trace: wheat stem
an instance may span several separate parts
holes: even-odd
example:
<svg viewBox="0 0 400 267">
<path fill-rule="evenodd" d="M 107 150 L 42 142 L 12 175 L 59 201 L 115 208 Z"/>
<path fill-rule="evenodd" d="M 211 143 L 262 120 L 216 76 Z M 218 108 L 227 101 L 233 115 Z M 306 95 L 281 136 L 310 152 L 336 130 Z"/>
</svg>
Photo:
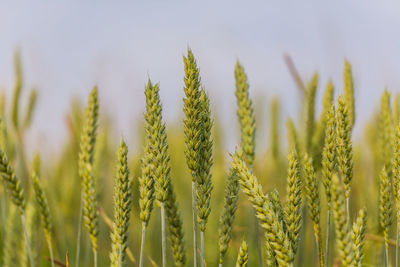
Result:
<svg viewBox="0 0 400 267">
<path fill-rule="evenodd" d="M 93 249 L 94 264 L 94 267 L 97 267 L 97 249 Z"/>
<path fill-rule="evenodd" d="M 33 253 L 32 255 L 32 250 L 28 234 L 27 229 L 25 216 L 25 212 L 23 210 L 21 214 L 21 219 L 23 227 L 25 238 L 27 246 L 29 257 L 30 262 L 30 266 L 33 267 L 35 266 L 34 262 Z"/>
<path fill-rule="evenodd" d="M 161 221 L 162 239 L 162 266 L 165 267 L 167 266 L 166 249 L 166 234 L 165 217 L 165 202 L 161 202 Z"/>
<path fill-rule="evenodd" d="M 396 241 L 395 256 L 395 266 L 397 267 L 398 265 L 398 253 L 399 237 L 399 231 L 398 224 L 397 222 L 396 229 Z"/>
<path fill-rule="evenodd" d="M 46 238 L 49 250 L 50 255 L 51 265 L 53 267 L 55 267 L 54 261 L 54 257 L 52 245 L 51 238 L 49 235 L 46 235 Z"/>
<path fill-rule="evenodd" d="M 80 212 L 78 224 L 77 242 L 76 249 L 77 250 L 76 255 L 75 266 L 78 267 L 80 266 L 80 245 L 82 228 L 83 212 L 83 201 L 81 196 L 80 207 Z"/>
<path fill-rule="evenodd" d="M 144 257 L 144 250 L 146 234 L 146 229 L 147 227 L 145 222 L 142 223 L 142 228 L 141 243 L 140 254 L 139 263 L 139 267 L 143 267 Z"/>
<path fill-rule="evenodd" d="M 326 238 L 326 247 L 325 254 L 326 252 L 325 262 L 326 266 L 329 266 L 329 261 L 328 263 L 329 255 L 329 247 L 330 225 L 330 215 L 331 217 L 330 205 L 327 212 L 327 221 Z"/>
<path fill-rule="evenodd" d="M 194 181 L 192 181 L 192 205 L 193 223 L 193 254 L 194 252 L 193 259 L 193 263 L 194 267 L 197 267 L 197 224 L 196 199 L 196 182 Z"/>
<path fill-rule="evenodd" d="M 203 267 L 205 266 L 205 233 L 206 232 L 202 231 L 200 233 L 201 246 L 200 244 L 201 251 L 200 266 Z"/>
</svg>

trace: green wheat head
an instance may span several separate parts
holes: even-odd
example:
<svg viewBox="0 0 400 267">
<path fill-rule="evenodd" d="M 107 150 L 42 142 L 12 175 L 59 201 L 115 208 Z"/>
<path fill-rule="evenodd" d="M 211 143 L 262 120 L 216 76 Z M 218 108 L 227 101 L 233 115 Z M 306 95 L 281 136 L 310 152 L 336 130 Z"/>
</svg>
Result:
<svg viewBox="0 0 400 267">
<path fill-rule="evenodd" d="M 349 125 L 350 129 L 352 129 L 354 125 L 355 121 L 355 94 L 352 70 L 351 64 L 346 60 L 345 59 L 344 76 L 344 97 L 346 105 L 348 109 L 349 117 Z"/>
<path fill-rule="evenodd" d="M 300 168 L 296 152 L 291 152 L 288 156 L 288 163 L 287 190 L 287 199 L 285 207 L 286 221 L 287 219 L 288 236 L 292 245 L 294 255 L 297 250 L 299 240 L 302 221 L 301 211 L 302 201 L 302 184 L 300 174 Z"/>
<path fill-rule="evenodd" d="M 184 237 L 181 215 L 179 211 L 178 204 L 176 200 L 176 197 L 171 181 L 168 185 L 168 197 L 165 203 L 167 219 L 168 221 L 168 227 L 170 235 L 169 236 L 172 249 L 175 266 L 180 267 L 185 266 L 186 261 L 186 257 Z"/>
<path fill-rule="evenodd" d="M 350 225 L 347 219 L 345 199 L 345 194 L 340 183 L 339 177 L 335 173 L 332 178 L 332 198 L 334 219 L 335 223 L 336 235 L 336 240 L 342 265 L 345 267 L 352 266 L 354 258 L 353 249 L 353 244 L 351 238 L 351 234 Z"/>
<path fill-rule="evenodd" d="M 227 178 L 227 185 L 226 183 L 224 202 L 222 213 L 219 222 L 219 230 L 218 228 L 219 236 L 219 262 L 223 264 L 223 259 L 225 254 L 229 247 L 229 243 L 231 239 L 232 235 L 232 226 L 234 221 L 235 215 L 237 209 L 238 195 L 240 187 L 237 175 L 236 175 L 231 169 Z"/>
<path fill-rule="evenodd" d="M 360 210 L 357 218 L 353 225 L 352 234 L 352 238 L 354 245 L 353 244 L 354 254 L 354 265 L 357 267 L 361 267 L 363 261 L 364 255 L 365 235 L 366 231 L 367 215 L 367 211 L 365 207 Z"/>
<path fill-rule="evenodd" d="M 345 196 L 347 200 L 350 196 L 351 186 L 351 181 L 353 177 L 353 152 L 352 143 L 351 139 L 352 133 L 349 114 L 348 109 L 346 105 L 345 99 L 341 96 L 339 96 L 337 110 L 337 138 L 336 136 L 337 144 L 337 152 L 338 166 L 344 183 L 345 191 Z"/>
<path fill-rule="evenodd" d="M 312 78 L 307 87 L 306 102 L 306 124 L 305 143 L 306 151 L 309 153 L 312 147 L 312 139 L 314 134 L 315 126 L 315 104 L 316 94 L 318 86 L 318 82 L 319 78 L 317 73 L 315 73 Z"/>
<path fill-rule="evenodd" d="M 284 231 L 283 224 L 279 219 L 279 215 L 275 212 L 269 197 L 263 194 L 261 185 L 259 184 L 257 179 L 250 171 L 247 166 L 246 162 L 242 159 L 242 155 L 239 153 L 234 153 L 232 167 L 237 174 L 243 191 L 248 197 L 256 211 L 257 217 L 260 221 L 260 225 L 264 228 L 267 241 L 269 242 L 275 253 L 277 262 L 281 266 L 292 266 L 294 258 L 293 250 L 288 236 Z"/>
<path fill-rule="evenodd" d="M 323 109 L 317 124 L 314 136 L 312 142 L 313 147 L 312 152 L 312 156 L 314 160 L 314 167 L 316 171 L 320 169 L 322 159 L 323 147 L 324 147 L 325 137 L 327 129 L 328 119 L 328 113 L 330 112 L 332 104 L 334 100 L 334 93 L 335 89 L 332 81 L 329 81 L 326 87 L 323 98 Z"/>
<path fill-rule="evenodd" d="M 198 151 L 201 145 L 201 140 L 202 136 L 201 129 L 201 103 L 200 80 L 199 69 L 193 54 L 189 48 L 187 57 L 184 57 L 185 72 L 185 76 L 184 80 L 185 84 L 184 89 L 185 94 L 184 103 L 184 111 L 185 115 L 184 124 L 185 146 L 185 153 L 187 164 L 192 176 L 192 181 L 196 182 L 198 167 Z"/>
<path fill-rule="evenodd" d="M 299 139 L 297 130 L 295 125 L 292 119 L 290 117 L 287 121 L 287 127 L 288 135 L 289 147 L 292 151 L 294 149 L 297 154 L 300 155 L 301 155 L 302 151 L 301 150 L 301 144 Z"/>
<path fill-rule="evenodd" d="M 396 127 L 394 142 L 394 146 L 393 167 L 393 186 L 394 194 L 395 198 L 396 208 L 397 223 L 400 224 L 400 187 L 399 189 L 400 182 L 399 184 L 400 176 L 400 125 Z M 397 226 L 400 227 L 400 225 Z"/>
<path fill-rule="evenodd" d="M 153 166 L 150 159 L 150 147 L 146 145 L 143 157 L 141 160 L 141 174 L 139 177 L 139 194 L 140 220 L 147 226 L 150 219 L 151 213 L 153 208 L 154 196 L 154 180 L 152 175 L 153 173 Z"/>
<path fill-rule="evenodd" d="M 168 184 L 170 180 L 170 169 L 169 162 L 170 158 L 168 154 L 168 148 L 166 130 L 165 124 L 162 118 L 162 108 L 159 95 L 159 85 L 157 84 L 153 85 L 149 79 L 145 90 L 146 100 L 146 115 L 145 113 L 146 126 L 147 150 L 150 163 L 153 167 L 152 174 L 154 181 L 156 198 L 160 203 L 165 202 L 167 198 Z"/>
<path fill-rule="evenodd" d="M 333 174 L 335 170 L 336 164 L 336 124 L 335 109 L 335 105 L 331 102 L 331 107 L 329 111 L 326 115 L 327 117 L 326 119 L 327 123 L 326 127 L 325 140 L 322 153 L 322 182 L 324 186 L 328 205 L 329 209 L 331 204 L 331 182 Z"/>
<path fill-rule="evenodd" d="M 390 100 L 391 97 L 389 92 L 386 89 L 382 96 L 381 103 L 381 109 L 379 117 L 379 138 L 380 146 L 381 154 L 380 152 L 381 161 L 386 168 L 387 172 L 391 175 L 392 168 L 392 164 L 391 160 L 393 156 L 393 137 L 394 133 L 393 118 Z"/>
<path fill-rule="evenodd" d="M 14 92 L 13 99 L 11 114 L 12 122 L 15 129 L 19 129 L 19 120 L 20 102 L 21 94 L 23 86 L 23 76 L 22 63 L 20 51 L 16 51 L 14 55 L 15 78 Z"/>
<path fill-rule="evenodd" d="M 240 247 L 238 256 L 236 264 L 236 267 L 246 267 L 248 262 L 248 248 L 247 244 L 245 240 L 243 240 Z"/>
<path fill-rule="evenodd" d="M 256 127 L 254 110 L 252 101 L 249 95 L 249 87 L 247 75 L 242 65 L 237 60 L 235 70 L 236 89 L 235 93 L 238 107 L 237 114 L 239 119 L 241 132 L 241 148 L 243 151 L 246 162 L 249 166 L 252 166 L 254 161 L 255 155 L 255 135 Z"/>
<path fill-rule="evenodd" d="M 119 267 L 125 264 L 129 222 L 132 202 L 132 194 L 131 181 L 129 177 L 129 173 L 127 160 L 128 148 L 123 139 L 121 139 L 121 143 L 118 152 L 118 159 L 117 172 L 115 182 L 115 186 L 114 201 L 115 205 L 114 210 L 114 216 L 113 231 L 111 235 L 112 243 L 112 251 L 110 255 L 111 266 Z"/>
<path fill-rule="evenodd" d="M 388 243 L 390 226 L 391 226 L 393 218 L 392 217 L 393 210 L 392 205 L 392 189 L 389 174 L 384 166 L 380 175 L 380 190 L 379 213 L 379 220 L 381 228 L 382 229 L 386 244 Z"/>
<path fill-rule="evenodd" d="M 93 249 L 97 250 L 98 223 L 98 216 L 96 195 L 95 188 L 95 183 L 93 175 L 93 162 L 94 148 L 96 140 L 96 135 L 98 116 L 98 110 L 99 108 L 97 87 L 94 87 L 89 97 L 88 105 L 85 112 L 85 119 L 86 119 L 81 136 L 78 170 L 82 185 L 83 205 L 83 209 L 84 221 L 92 242 Z"/>
<path fill-rule="evenodd" d="M 198 170 L 196 187 L 197 197 L 197 210 L 198 220 L 200 231 L 204 232 L 206 228 L 208 217 L 211 211 L 210 201 L 211 197 L 212 186 L 211 175 L 211 167 L 213 163 L 212 154 L 213 142 L 211 136 L 212 124 L 210 106 L 209 99 L 203 88 L 201 90 L 200 106 L 201 108 L 201 140 L 200 149 L 198 155 Z"/>
<path fill-rule="evenodd" d="M 53 228 L 50 213 L 50 211 L 47 199 L 45 192 L 41 184 L 39 179 L 40 175 L 40 158 L 39 154 L 36 154 L 36 155 L 33 162 L 32 173 L 32 181 L 37 203 L 39 208 L 40 216 L 42 221 L 46 236 L 46 238 L 51 238 L 52 226 Z"/>
<path fill-rule="evenodd" d="M 0 148 L 0 173 L 3 179 L 5 185 L 8 190 L 10 196 L 13 203 L 18 207 L 21 214 L 24 213 L 26 201 L 25 203 L 24 193 L 22 187 L 21 182 L 16 175 L 13 168 L 10 163 L 7 156 L 4 151 Z"/>
</svg>

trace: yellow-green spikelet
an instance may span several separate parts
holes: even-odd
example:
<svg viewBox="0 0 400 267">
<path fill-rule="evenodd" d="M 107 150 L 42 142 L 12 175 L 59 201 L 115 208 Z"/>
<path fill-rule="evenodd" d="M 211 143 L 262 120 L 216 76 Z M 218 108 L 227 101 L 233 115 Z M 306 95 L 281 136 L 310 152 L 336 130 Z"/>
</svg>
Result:
<svg viewBox="0 0 400 267">
<path fill-rule="evenodd" d="M 184 80 L 185 84 L 184 89 L 185 94 L 184 103 L 184 111 L 185 115 L 184 124 L 185 146 L 185 154 L 188 167 L 192 177 L 192 181 L 196 182 L 198 167 L 198 155 L 197 153 L 201 144 L 201 107 L 200 98 L 201 94 L 200 89 L 200 79 L 198 66 L 192 52 L 189 48 L 187 57 L 184 57 L 185 72 L 185 76 Z"/>
<path fill-rule="evenodd" d="M 88 105 L 85 112 L 86 119 L 81 136 L 79 159 L 79 175 L 81 179 L 82 187 L 84 223 L 90 235 L 93 249 L 97 250 L 98 223 L 97 198 L 95 190 L 95 183 L 93 175 L 93 162 L 94 148 L 96 140 L 96 135 L 99 105 L 98 100 L 98 94 L 97 87 L 94 87 L 89 97 Z"/>
<path fill-rule="evenodd" d="M 350 197 L 351 183 L 353 176 L 353 152 L 352 143 L 351 139 L 352 133 L 348 111 L 344 98 L 339 95 L 337 111 L 336 113 L 337 115 L 337 153 L 338 165 L 343 181 L 345 189 L 345 196 L 347 200 Z"/>
<path fill-rule="evenodd" d="M 246 267 L 248 262 L 248 248 L 247 244 L 245 240 L 243 240 L 240 247 L 238 256 L 236 264 L 236 267 Z"/>
<path fill-rule="evenodd" d="M 249 86 L 247 76 L 243 67 L 238 60 L 236 63 L 235 70 L 236 89 L 235 93 L 238 107 L 237 114 L 238 115 L 241 128 L 241 148 L 245 156 L 246 163 L 250 166 L 252 166 L 254 161 L 255 155 L 255 135 L 256 127 L 254 110 L 252 101 L 249 96 Z"/>
<path fill-rule="evenodd" d="M 114 208 L 114 216 L 113 231 L 111 235 L 112 243 L 112 251 L 110 255 L 111 266 L 119 267 L 125 263 L 126 252 L 128 235 L 128 231 L 132 200 L 131 181 L 129 177 L 129 173 L 127 159 L 128 147 L 122 138 L 118 153 L 118 159 L 117 172 L 115 181 Z"/>
<path fill-rule="evenodd" d="M 204 232 L 206 228 L 208 217 L 211 211 L 211 207 L 210 204 L 212 187 L 211 174 L 211 167 L 213 163 L 212 152 L 213 143 L 212 141 L 211 134 L 212 124 L 210 108 L 209 99 L 203 88 L 201 90 L 201 105 L 200 103 L 201 111 L 201 143 L 199 152 L 198 167 L 198 177 L 196 185 L 197 201 L 197 210 L 198 220 L 200 231 Z"/>
</svg>

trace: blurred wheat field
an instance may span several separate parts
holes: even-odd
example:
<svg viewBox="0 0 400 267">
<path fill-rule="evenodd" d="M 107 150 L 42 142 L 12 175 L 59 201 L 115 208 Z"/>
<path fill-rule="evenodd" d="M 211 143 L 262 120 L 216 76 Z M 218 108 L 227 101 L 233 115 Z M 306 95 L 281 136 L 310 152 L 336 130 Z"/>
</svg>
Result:
<svg viewBox="0 0 400 267">
<path fill-rule="evenodd" d="M 325 85 L 319 83 L 317 73 L 304 85 L 298 80 L 304 103 L 296 118 L 282 118 L 279 98 L 263 104 L 263 111 L 268 112 L 270 137 L 268 149 L 260 153 L 257 147 L 257 129 L 264 123 L 257 120 L 257 111 L 244 67 L 238 62 L 232 77 L 237 83 L 231 94 L 236 94 L 238 105 L 238 128 L 241 138 L 237 142 L 236 151 L 226 151 L 224 147 L 225 132 L 209 104 L 207 88 L 202 88 L 199 69 L 190 49 L 185 57 L 184 99 L 182 121 L 164 123 L 162 116 L 162 101 L 157 92 L 164 89 L 149 80 L 144 90 L 146 97 L 146 109 L 134 135 L 141 149 L 129 150 L 124 140 L 132 135 L 122 137 L 113 131 L 112 114 L 105 114 L 97 98 L 102 89 L 95 88 L 87 99 L 73 102 L 67 118 L 68 139 L 57 147 L 58 154 L 49 161 L 41 161 L 26 150 L 25 140 L 32 123 L 39 94 L 36 89 L 29 91 L 23 80 L 22 61 L 18 52 L 15 57 L 15 86 L 12 101 L 7 101 L 4 90 L 0 98 L 0 171 L 4 182 L 0 189 L 0 266 L 93 266 L 258 266 L 378 266 L 398 266 L 396 243 L 398 219 L 400 215 L 400 96 L 385 91 L 376 114 L 365 127 L 364 135 L 354 139 L 352 131 L 356 119 L 354 89 L 350 63 L 344 63 L 344 81 L 333 81 Z M 316 102 L 316 94 L 323 94 L 323 103 Z M 198 207 L 192 208 L 192 199 L 197 199 Z M 146 233 L 142 249 L 143 229 Z M 193 213 L 196 218 L 193 229 Z M 195 247 L 194 236 L 198 239 Z"/>
</svg>

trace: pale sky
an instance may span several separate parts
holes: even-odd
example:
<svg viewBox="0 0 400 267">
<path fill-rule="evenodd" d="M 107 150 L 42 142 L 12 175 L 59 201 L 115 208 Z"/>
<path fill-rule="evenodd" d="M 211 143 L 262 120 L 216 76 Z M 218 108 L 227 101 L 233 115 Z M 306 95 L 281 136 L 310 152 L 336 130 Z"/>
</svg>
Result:
<svg viewBox="0 0 400 267">
<path fill-rule="evenodd" d="M 39 105 L 31 134 L 31 140 L 46 140 L 50 148 L 65 137 L 65 115 L 69 109 L 71 97 L 77 96 L 85 100 L 94 83 L 99 86 L 101 104 L 115 119 L 116 132 L 131 136 L 134 121 L 142 115 L 144 110 L 144 85 L 149 75 L 154 82 L 160 82 L 162 100 L 167 120 L 172 121 L 182 116 L 183 78 L 183 57 L 189 45 L 193 50 L 200 66 L 203 84 L 210 94 L 212 104 L 227 127 L 236 127 L 233 68 L 237 58 L 242 62 L 248 73 L 252 97 L 268 102 L 271 97 L 277 95 L 281 98 L 285 116 L 295 116 L 298 110 L 299 94 L 282 58 L 283 53 L 287 52 L 292 56 L 303 79 L 308 80 L 316 69 L 321 75 L 320 85 L 324 88 L 327 80 L 331 78 L 341 93 L 343 65 L 345 57 L 352 63 L 355 77 L 358 119 L 355 132 L 361 133 L 365 123 L 379 103 L 379 98 L 385 86 L 396 93 L 400 87 L 400 5 L 397 1 L 293 1 L 286 3 L 279 1 L 150 1 L 141 3 L 132 1 L 41 1 L 1 1 L 0 6 L 0 88 L 5 88 L 11 97 L 13 83 L 13 71 L 12 58 L 14 50 L 18 47 L 22 50 L 27 85 L 39 87 L 40 93 Z M 264 109 L 265 125 L 268 118 L 268 105 Z M 231 139 L 238 137 L 231 132 Z M 260 136 L 266 132 L 261 129 Z"/>
</svg>

